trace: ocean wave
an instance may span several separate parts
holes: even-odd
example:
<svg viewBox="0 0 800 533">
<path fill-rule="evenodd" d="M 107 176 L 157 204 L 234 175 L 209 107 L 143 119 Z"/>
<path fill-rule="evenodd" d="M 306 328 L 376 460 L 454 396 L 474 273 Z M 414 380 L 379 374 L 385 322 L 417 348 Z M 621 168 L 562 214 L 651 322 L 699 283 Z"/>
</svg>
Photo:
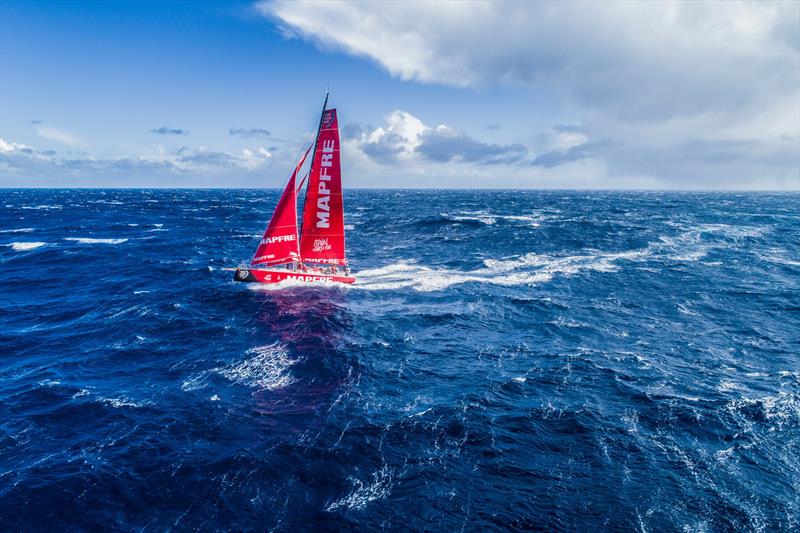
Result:
<svg viewBox="0 0 800 533">
<path fill-rule="evenodd" d="M 626 259 L 636 259 L 647 255 L 648 250 L 635 250 L 629 252 L 581 255 L 558 257 L 530 253 L 517 258 L 500 260 L 488 259 L 484 261 L 484 268 L 467 271 L 428 267 L 407 262 L 400 262 L 381 268 L 361 271 L 356 274 L 357 281 L 353 288 L 371 290 L 389 290 L 409 287 L 421 292 L 441 290 L 455 285 L 473 282 L 505 286 L 534 285 L 550 281 L 557 275 L 573 275 L 583 271 L 613 272 L 618 268 L 616 261 Z"/>
<path fill-rule="evenodd" d="M 139 408 L 151 405 L 150 402 L 136 401 L 124 397 L 116 398 L 112 398 L 98 397 L 97 401 L 111 406 L 115 408 L 122 408 L 126 407 L 135 408 Z"/>
<path fill-rule="evenodd" d="M 786 257 L 786 251 L 779 248 L 772 248 L 756 254 L 761 259 L 770 263 L 796 267 L 800 266 L 800 261 Z"/>
<path fill-rule="evenodd" d="M 289 372 L 290 368 L 298 361 L 290 358 L 285 345 L 276 342 L 274 343 L 249 349 L 245 354 L 253 356 L 241 361 L 224 366 L 201 372 L 185 380 L 181 386 L 182 390 L 187 391 L 202 389 L 208 386 L 208 380 L 211 374 L 219 375 L 234 383 L 258 389 L 275 390 L 283 388 L 294 383 L 294 379 Z"/>
<path fill-rule="evenodd" d="M 393 485 L 393 472 L 388 466 L 384 465 L 381 469 L 372 474 L 372 478 L 371 482 L 365 482 L 353 477 L 349 478 L 354 487 L 351 493 L 344 497 L 329 504 L 325 509 L 330 512 L 340 508 L 356 510 L 363 510 L 370 502 L 387 497 L 391 492 Z"/>
<path fill-rule="evenodd" d="M 18 229 L 12 229 L 0 230 L 0 233 L 24 233 L 33 232 L 35 228 L 20 228 Z"/>
<path fill-rule="evenodd" d="M 80 238 L 70 237 L 63 240 L 75 242 L 82 244 L 120 244 L 128 241 L 128 238 L 120 238 L 116 239 L 110 238 Z"/>
<path fill-rule="evenodd" d="M 717 232 L 734 238 L 757 237 L 767 231 L 763 228 L 729 226 L 721 224 L 707 224 L 694 227 L 675 236 L 660 236 L 659 241 L 649 243 L 646 247 L 620 252 L 607 252 L 587 250 L 580 254 L 559 256 L 530 253 L 511 259 L 484 259 L 485 268 L 468 271 L 428 267 L 412 262 L 400 262 L 380 268 L 365 270 L 357 273 L 357 283 L 352 287 L 369 290 L 389 290 L 409 287 L 422 292 L 441 290 L 451 286 L 470 282 L 485 283 L 504 286 L 533 285 L 551 281 L 555 275 L 574 275 L 583 271 L 612 272 L 618 270 L 620 261 L 645 261 L 653 259 L 669 259 L 675 261 L 699 261 L 713 249 L 727 247 L 724 243 L 707 242 L 702 237 L 702 233 Z"/>
<path fill-rule="evenodd" d="M 443 222 L 470 223 L 484 225 L 495 225 L 498 221 L 523 222 L 530 227 L 538 227 L 545 218 L 542 214 L 518 215 L 511 215 L 499 214 L 483 211 L 460 211 L 453 213 L 446 212 L 440 213 Z"/>
<path fill-rule="evenodd" d="M 17 251 L 27 251 L 35 249 L 47 244 L 44 242 L 12 242 L 12 243 L 4 245 L 12 248 L 12 250 Z"/>
<path fill-rule="evenodd" d="M 800 395 L 785 391 L 781 391 L 776 394 L 755 398 L 739 398 L 728 401 L 726 410 L 734 415 L 743 416 L 749 420 L 762 421 L 773 424 L 776 428 L 781 429 L 787 427 L 797 428 L 800 424 Z"/>
<path fill-rule="evenodd" d="M 277 342 L 272 344 L 252 348 L 245 353 L 253 356 L 242 361 L 213 371 L 234 382 L 251 387 L 262 389 L 273 390 L 282 388 L 291 384 L 295 381 L 289 373 L 289 368 L 297 361 L 290 358 L 285 346 Z"/>
</svg>

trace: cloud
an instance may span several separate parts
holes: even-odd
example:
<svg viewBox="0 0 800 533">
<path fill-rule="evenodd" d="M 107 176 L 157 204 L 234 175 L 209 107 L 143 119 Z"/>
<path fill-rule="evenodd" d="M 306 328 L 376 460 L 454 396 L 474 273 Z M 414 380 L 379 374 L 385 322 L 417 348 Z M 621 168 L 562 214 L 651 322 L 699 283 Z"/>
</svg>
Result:
<svg viewBox="0 0 800 533">
<path fill-rule="evenodd" d="M 365 131 L 358 126 L 348 125 L 345 129 L 346 137 L 353 139 L 359 150 L 379 164 L 387 164 L 399 161 L 411 162 L 416 161 L 439 163 L 457 162 L 487 165 L 516 163 L 523 160 L 527 153 L 526 147 L 519 144 L 501 145 L 481 142 L 455 129 L 445 125 L 434 127 L 427 126 L 418 118 L 405 111 L 396 110 L 385 117 L 386 126 Z"/>
<path fill-rule="evenodd" d="M 243 138 L 265 138 L 271 136 L 270 131 L 262 128 L 230 128 L 228 133 L 232 136 L 235 136 Z"/>
<path fill-rule="evenodd" d="M 151 132 L 160 135 L 171 135 L 184 136 L 189 135 L 189 131 L 183 129 L 175 128 L 171 128 L 163 126 L 161 127 L 151 129 Z"/>
<path fill-rule="evenodd" d="M 504 86 L 543 95 L 557 109 L 548 111 L 570 116 L 577 123 L 561 124 L 533 135 L 526 143 L 533 154 L 528 168 L 551 170 L 593 164 L 613 183 L 620 176 L 645 176 L 667 187 L 684 187 L 690 180 L 699 179 L 703 188 L 729 188 L 734 181 L 762 188 L 777 185 L 797 190 L 800 168 L 800 5 L 796 2 L 528 2 L 323 2 L 277 0 L 258 3 L 259 12 L 275 21 L 287 37 L 304 39 L 327 51 L 337 51 L 369 59 L 402 81 L 447 85 L 468 90 Z M 487 145 L 434 127 L 411 137 L 387 125 L 359 136 L 359 148 L 374 161 L 425 160 L 515 164 L 523 150 L 515 144 Z"/>
<path fill-rule="evenodd" d="M 597 155 L 599 146 L 600 148 L 605 143 L 584 143 L 570 147 L 564 150 L 553 150 L 539 155 L 532 161 L 532 165 L 551 168 L 561 165 L 594 157 Z"/>
<path fill-rule="evenodd" d="M 37 125 L 42 124 L 42 120 L 36 119 L 32 120 L 30 122 L 31 125 Z"/>
<path fill-rule="evenodd" d="M 622 2 L 415 2 L 317 3 L 279 0 L 259 3 L 260 12 L 276 20 L 287 35 L 304 38 L 320 45 L 371 59 L 400 79 L 462 87 L 501 83 L 547 86 L 583 105 L 608 111 L 632 121 L 653 117 L 666 118 L 711 111 L 739 113 L 759 107 L 765 98 L 796 92 L 798 80 L 797 58 L 798 4 L 791 2 L 760 3 L 744 2 L 713 3 L 669 1 L 633 4 Z"/>
<path fill-rule="evenodd" d="M 244 149 L 239 153 L 232 153 L 212 150 L 206 147 L 194 148 L 184 147 L 171 151 L 160 149 L 154 153 L 114 158 L 98 158 L 82 153 L 68 152 L 60 153 L 50 150 L 41 150 L 28 145 L 6 141 L 0 137 L 0 167 L 4 174 L 23 178 L 32 176 L 85 173 L 106 177 L 109 172 L 135 173 L 156 176 L 167 174 L 201 174 L 233 172 L 248 172 L 258 169 L 272 158 L 272 154 L 262 147 L 254 150 Z"/>
<path fill-rule="evenodd" d="M 427 159 L 438 162 L 449 162 L 455 160 L 468 163 L 489 164 L 507 164 L 519 162 L 524 159 L 527 153 L 527 148 L 520 144 L 497 145 L 478 141 L 445 125 L 422 133 L 420 144 L 417 148 L 417 152 Z"/>
<path fill-rule="evenodd" d="M 51 126 L 45 125 L 40 121 L 31 121 L 35 125 L 34 129 L 38 135 L 44 139 L 57 142 L 71 146 L 79 146 L 84 144 L 83 140 L 73 134 Z"/>
</svg>

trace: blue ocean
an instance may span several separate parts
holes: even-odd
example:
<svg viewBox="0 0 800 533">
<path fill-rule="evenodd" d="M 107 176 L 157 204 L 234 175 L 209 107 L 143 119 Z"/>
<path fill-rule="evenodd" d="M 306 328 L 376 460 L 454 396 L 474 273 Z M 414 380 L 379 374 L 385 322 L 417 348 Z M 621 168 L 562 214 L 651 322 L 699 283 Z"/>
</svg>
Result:
<svg viewBox="0 0 800 533">
<path fill-rule="evenodd" d="M 355 190 L 345 193 L 348 255 L 358 282 L 350 287 L 292 285 L 273 287 L 236 283 L 224 269 L 250 259 L 279 195 L 278 190 L 5 190 L 0 198 L 0 530 L 206 531 L 391 530 L 480 531 L 494 530 L 797 531 L 800 526 L 800 198 L 799 194 L 524 191 Z"/>
</svg>

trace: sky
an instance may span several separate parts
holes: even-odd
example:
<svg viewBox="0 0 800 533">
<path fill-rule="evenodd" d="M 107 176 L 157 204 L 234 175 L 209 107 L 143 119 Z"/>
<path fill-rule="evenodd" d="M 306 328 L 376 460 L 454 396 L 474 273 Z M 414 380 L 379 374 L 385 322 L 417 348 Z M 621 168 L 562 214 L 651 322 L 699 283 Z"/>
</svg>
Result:
<svg viewBox="0 0 800 533">
<path fill-rule="evenodd" d="M 326 90 L 342 126 L 342 162 L 345 187 L 414 188 L 557 188 L 800 191 L 800 2 L 522 2 L 355 2 L 257 1 L 203 2 L 22 2 L 3 0 L 0 4 L 0 187 L 282 187 L 304 147 L 312 141 Z"/>
</svg>

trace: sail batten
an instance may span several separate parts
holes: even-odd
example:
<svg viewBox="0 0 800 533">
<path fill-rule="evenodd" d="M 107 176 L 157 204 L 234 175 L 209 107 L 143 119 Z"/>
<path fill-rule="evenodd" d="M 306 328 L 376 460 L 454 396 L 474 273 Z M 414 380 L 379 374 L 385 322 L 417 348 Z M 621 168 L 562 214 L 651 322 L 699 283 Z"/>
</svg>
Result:
<svg viewBox="0 0 800 533">
<path fill-rule="evenodd" d="M 343 206 L 340 158 L 340 142 L 336 109 L 324 109 L 315 146 L 303 213 L 302 233 L 300 239 L 300 254 L 304 262 L 337 265 L 346 265 Z"/>
</svg>

